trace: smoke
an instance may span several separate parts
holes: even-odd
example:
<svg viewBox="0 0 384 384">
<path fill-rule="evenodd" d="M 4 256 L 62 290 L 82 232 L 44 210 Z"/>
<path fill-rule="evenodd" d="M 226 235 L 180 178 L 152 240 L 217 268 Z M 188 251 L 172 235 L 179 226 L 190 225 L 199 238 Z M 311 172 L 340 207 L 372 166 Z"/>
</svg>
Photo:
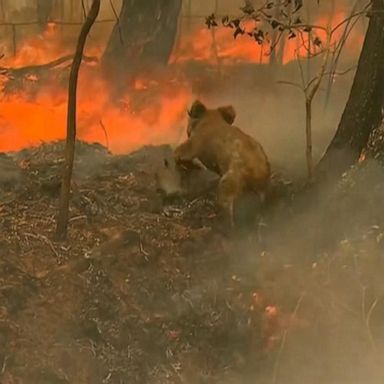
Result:
<svg viewBox="0 0 384 384">
<path fill-rule="evenodd" d="M 323 383 L 374 384 L 383 382 L 382 358 L 384 350 L 383 307 L 382 298 L 384 294 L 382 253 L 384 233 L 384 207 L 382 203 L 384 188 L 384 175 L 380 164 L 371 160 L 363 163 L 348 172 L 337 185 L 326 186 L 291 203 L 289 188 L 280 203 L 266 212 L 256 231 L 231 239 L 217 240 L 201 234 L 206 229 L 202 223 L 194 240 L 185 241 L 185 246 L 196 249 L 196 258 L 207 258 L 201 265 L 212 270 L 212 279 L 198 270 L 196 259 L 182 262 L 197 265 L 190 269 L 195 273 L 193 283 L 184 287 L 166 303 L 163 294 L 158 301 L 166 312 L 174 310 L 174 318 L 182 323 L 197 321 L 206 333 L 205 348 L 221 350 L 233 350 L 230 360 L 240 355 L 237 373 L 228 378 L 224 368 L 221 383 L 244 384 L 251 383 L 318 384 Z M 176 111 L 171 113 L 172 103 L 166 103 L 160 108 L 162 125 L 150 112 L 149 124 L 135 117 L 128 120 L 124 112 L 113 110 L 108 117 L 103 110 L 93 123 L 100 137 L 105 138 L 99 123 L 102 117 L 109 135 L 121 143 L 120 152 L 127 150 L 126 141 L 135 144 L 178 140 L 165 128 L 175 121 L 169 115 L 179 115 L 187 98 L 199 97 L 210 107 L 231 103 L 237 111 L 236 125 L 260 141 L 270 158 L 274 170 L 283 172 L 285 178 L 305 178 L 305 118 L 303 94 L 298 89 L 278 83 L 279 80 L 300 81 L 297 64 L 292 63 L 276 70 L 268 66 L 246 64 L 224 70 L 220 77 L 216 72 L 204 89 L 191 85 L 187 92 L 180 92 Z M 314 152 L 315 160 L 319 159 L 335 131 L 346 101 L 353 76 L 351 72 L 335 81 L 329 105 L 325 109 L 324 88 L 320 89 L 313 106 Z M 264 296 L 263 321 L 259 327 L 268 334 L 268 353 L 257 355 L 252 348 L 246 349 L 255 340 L 248 340 L 249 318 L 237 319 L 236 308 L 227 308 L 228 278 L 233 280 L 233 295 L 254 290 Z M 88 177 L 98 178 L 98 170 L 109 156 L 103 151 L 87 153 L 85 146 L 81 160 L 76 165 L 76 176 L 84 181 Z M 233 322 L 230 330 L 224 327 L 212 336 L 211 315 L 220 325 L 220 313 L 208 314 L 206 298 L 223 302 L 224 314 Z M 201 360 L 190 357 L 182 363 L 185 383 L 205 382 L 194 374 L 201 369 Z M 13 183 L 21 177 L 6 157 L 4 164 L 0 156 L 0 183 Z M 140 152 L 133 155 L 120 172 L 127 174 L 134 171 Z M 196 76 L 204 79 L 206 68 L 194 69 Z M 220 242 L 222 250 L 213 255 L 214 241 Z M 106 93 L 100 86 L 101 92 L 91 92 L 91 99 Z M 93 115 L 99 104 L 87 110 L 87 115 Z M 163 151 L 160 156 L 151 160 L 151 164 L 159 164 Z M 156 127 L 150 135 L 144 127 Z M 350 64 L 347 59 L 341 66 L 348 68 Z M 197 279 L 199 272 L 205 280 Z"/>
<path fill-rule="evenodd" d="M 256 369 L 250 380 L 233 381 L 244 383 L 248 382 L 298 384 L 332 383 L 374 384 L 383 382 L 384 374 L 381 357 L 384 350 L 384 336 L 382 324 L 384 312 L 382 275 L 384 271 L 382 254 L 383 240 L 383 210 L 381 202 L 384 189 L 384 172 L 381 165 L 373 160 L 366 160 L 346 173 L 337 185 L 327 186 L 315 191 L 296 203 L 278 207 L 274 213 L 268 212 L 264 218 L 268 226 L 261 235 L 261 239 L 249 245 L 245 239 L 241 239 L 232 259 L 234 274 L 258 285 L 258 290 L 268 298 L 268 302 L 278 308 L 280 321 L 274 350 L 269 354 L 263 370 Z"/>
<path fill-rule="evenodd" d="M 305 176 L 305 99 L 302 91 L 292 86 L 280 83 L 280 81 L 300 82 L 298 65 L 293 63 L 282 67 L 276 72 L 268 66 L 244 66 L 237 72 L 231 73 L 231 77 L 218 82 L 216 86 L 220 90 L 214 89 L 205 95 L 199 95 L 207 104 L 213 107 L 226 104 L 233 105 L 237 113 L 235 124 L 258 140 L 264 147 L 274 166 L 296 176 Z M 336 129 L 348 96 L 353 74 L 351 73 L 336 81 L 333 86 L 330 100 L 326 109 L 324 88 L 320 90 L 313 103 L 313 153 L 315 161 L 319 160 L 333 135 Z"/>
</svg>

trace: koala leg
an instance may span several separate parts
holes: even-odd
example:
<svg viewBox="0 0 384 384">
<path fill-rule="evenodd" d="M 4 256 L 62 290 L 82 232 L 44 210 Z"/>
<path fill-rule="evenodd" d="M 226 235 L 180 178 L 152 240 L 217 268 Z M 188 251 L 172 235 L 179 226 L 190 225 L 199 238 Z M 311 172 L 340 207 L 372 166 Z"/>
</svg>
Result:
<svg viewBox="0 0 384 384">
<path fill-rule="evenodd" d="M 195 157 L 194 159 L 193 157 L 192 164 L 194 165 L 198 168 L 202 170 L 208 171 L 206 170 L 208 170 L 206 166 L 201 162 L 201 160 Z"/>
<path fill-rule="evenodd" d="M 223 212 L 227 215 L 231 227 L 234 228 L 234 205 L 236 197 L 237 197 L 239 188 L 238 181 L 229 171 L 228 173 L 224 174 L 220 180 L 218 188 L 218 200 L 219 204 L 223 210 Z"/>
</svg>

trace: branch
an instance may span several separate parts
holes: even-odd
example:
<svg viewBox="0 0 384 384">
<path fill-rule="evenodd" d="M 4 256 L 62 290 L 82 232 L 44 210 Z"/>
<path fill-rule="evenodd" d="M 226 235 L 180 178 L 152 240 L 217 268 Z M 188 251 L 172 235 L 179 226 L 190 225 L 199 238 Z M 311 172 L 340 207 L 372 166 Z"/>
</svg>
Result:
<svg viewBox="0 0 384 384">
<path fill-rule="evenodd" d="M 303 91 L 304 90 L 302 86 L 299 84 L 294 82 L 286 81 L 277 81 L 278 84 L 288 85 L 293 86 L 297 88 L 298 88 Z"/>
<path fill-rule="evenodd" d="M 337 29 L 344 25 L 345 23 L 349 23 L 353 18 L 362 16 L 363 15 L 367 13 L 367 11 L 371 4 L 369 2 L 363 9 L 363 10 L 353 14 L 343 20 L 338 24 L 331 30 L 331 34 L 332 34 L 337 31 Z"/>
<path fill-rule="evenodd" d="M 323 61 L 318 75 L 316 76 L 314 81 L 309 83 L 305 89 L 307 101 L 311 102 L 316 93 L 320 86 L 322 80 L 324 76 L 326 69 L 330 53 L 330 47 L 332 35 L 332 34 L 328 29 L 327 38 L 325 52 L 323 59 Z M 311 89 L 311 87 L 312 83 L 313 85 Z"/>
<path fill-rule="evenodd" d="M 18 67 L 14 68 L 10 67 L 0 67 L 0 70 L 3 74 L 11 76 L 13 75 L 17 75 L 21 76 L 23 73 L 34 72 L 38 72 L 42 70 L 51 69 L 67 62 L 68 61 L 73 60 L 75 55 L 71 53 L 71 55 L 64 56 L 47 63 L 37 65 L 33 65 L 22 67 Z M 95 57 L 92 57 L 83 55 L 81 60 L 88 63 L 91 62 L 96 62 L 99 60 Z"/>
</svg>

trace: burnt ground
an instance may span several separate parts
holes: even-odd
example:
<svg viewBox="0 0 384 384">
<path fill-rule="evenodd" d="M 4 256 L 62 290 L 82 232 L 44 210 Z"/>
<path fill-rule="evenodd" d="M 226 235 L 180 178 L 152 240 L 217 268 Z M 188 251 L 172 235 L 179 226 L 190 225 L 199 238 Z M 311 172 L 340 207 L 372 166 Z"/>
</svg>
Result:
<svg viewBox="0 0 384 384">
<path fill-rule="evenodd" d="M 111 383 L 308 383 L 383 383 L 384 327 L 382 244 L 384 239 L 382 196 L 384 185 L 381 168 L 374 162 L 347 173 L 336 190 L 322 192 L 324 197 L 309 206 L 294 207 L 286 202 L 277 204 L 266 214 L 258 228 L 242 234 L 229 235 L 220 228 L 213 192 L 183 199 L 164 205 L 155 190 L 154 171 L 167 151 L 167 147 L 148 147 L 127 156 L 112 156 L 103 147 L 79 142 L 77 148 L 68 240 L 63 243 L 54 242 L 54 234 L 63 150 L 62 143 L 47 144 L 0 157 L 0 384 Z"/>
</svg>

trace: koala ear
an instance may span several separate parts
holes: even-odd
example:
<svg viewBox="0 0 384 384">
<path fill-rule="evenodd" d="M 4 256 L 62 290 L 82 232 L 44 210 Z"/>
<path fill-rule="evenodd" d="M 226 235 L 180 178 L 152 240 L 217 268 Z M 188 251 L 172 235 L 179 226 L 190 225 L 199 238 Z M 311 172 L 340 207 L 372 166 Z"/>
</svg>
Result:
<svg viewBox="0 0 384 384">
<path fill-rule="evenodd" d="M 190 110 L 188 111 L 188 115 L 190 118 L 197 119 L 201 118 L 205 113 L 207 109 L 205 105 L 200 101 L 199 100 L 195 100 L 192 105 Z"/>
<path fill-rule="evenodd" d="M 218 108 L 218 110 L 222 116 L 225 121 L 229 124 L 232 125 L 236 117 L 236 112 L 233 106 L 229 105 L 227 106 L 223 106 Z"/>
</svg>

